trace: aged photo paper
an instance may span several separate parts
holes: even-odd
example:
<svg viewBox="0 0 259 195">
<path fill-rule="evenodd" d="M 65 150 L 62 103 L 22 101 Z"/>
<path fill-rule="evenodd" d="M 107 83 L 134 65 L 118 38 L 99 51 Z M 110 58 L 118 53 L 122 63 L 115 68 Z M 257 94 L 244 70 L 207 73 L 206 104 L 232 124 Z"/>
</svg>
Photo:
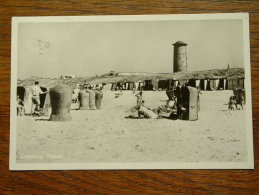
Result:
<svg viewBox="0 0 259 195">
<path fill-rule="evenodd" d="M 86 16 L 42 17 L 12 17 L 11 81 L 10 152 L 10 170 L 53 170 L 76 169 L 254 169 L 253 144 L 249 29 L 249 15 L 245 13 L 223 14 L 155 15 Z"/>
</svg>

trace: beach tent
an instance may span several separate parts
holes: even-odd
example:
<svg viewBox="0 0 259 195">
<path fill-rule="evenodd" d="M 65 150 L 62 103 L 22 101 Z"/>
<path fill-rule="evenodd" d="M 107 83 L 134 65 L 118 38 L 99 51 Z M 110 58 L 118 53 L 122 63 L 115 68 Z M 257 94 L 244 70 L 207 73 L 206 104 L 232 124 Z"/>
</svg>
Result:
<svg viewBox="0 0 259 195">
<path fill-rule="evenodd" d="M 23 101 L 25 114 L 30 114 L 31 112 L 32 100 L 32 96 L 31 92 L 30 87 L 28 87 L 18 86 L 17 89 L 17 96 L 19 96 L 20 100 L 22 100 Z"/>
<path fill-rule="evenodd" d="M 208 81 L 209 85 L 209 89 L 207 90 L 217 90 L 217 80 L 215 79 L 211 79 Z"/>
<path fill-rule="evenodd" d="M 239 78 L 238 81 L 238 86 L 241 88 L 245 88 L 244 78 Z"/>
<path fill-rule="evenodd" d="M 169 88 L 169 82 L 166 80 L 159 80 L 158 83 L 158 89 L 160 89 L 165 90 Z"/>
<path fill-rule="evenodd" d="M 144 82 L 139 82 L 138 90 L 140 90 L 144 88 Z"/>
<path fill-rule="evenodd" d="M 136 87 L 135 86 L 134 82 L 130 82 L 126 83 L 128 84 L 127 90 L 134 90 L 132 89 Z"/>
<path fill-rule="evenodd" d="M 213 85 L 212 80 L 208 79 L 207 82 L 206 90 L 210 91 L 211 89 L 212 91 L 212 87 Z"/>
<path fill-rule="evenodd" d="M 188 85 L 192 87 L 196 87 L 196 83 L 195 79 L 190 79 L 188 83 Z"/>
<path fill-rule="evenodd" d="M 159 87 L 158 88 L 159 82 L 160 81 L 156 78 L 154 78 L 150 81 L 152 82 L 152 86 L 151 90 L 155 90 L 153 89 L 157 90 Z"/>
<path fill-rule="evenodd" d="M 218 90 L 219 83 L 219 79 L 217 79 L 216 78 L 215 83 L 214 89 L 217 90 Z"/>
<path fill-rule="evenodd" d="M 114 91 L 116 89 L 117 85 L 116 83 L 112 83 L 111 86 L 111 90 Z"/>
<path fill-rule="evenodd" d="M 195 80 L 195 87 L 200 89 L 200 80 Z"/>
<path fill-rule="evenodd" d="M 227 90 L 228 90 L 228 89 L 229 84 L 228 86 L 228 80 L 226 79 L 224 79 L 224 89 Z"/>
<path fill-rule="evenodd" d="M 208 90 L 208 80 L 205 79 L 204 82 L 204 90 Z"/>
<path fill-rule="evenodd" d="M 24 106 L 25 114 L 29 114 L 31 113 L 32 103 L 32 99 L 31 86 L 26 87 L 20 86 L 18 86 L 17 89 L 17 95 L 19 95 L 19 98 L 24 102 Z M 50 105 L 50 100 L 49 93 L 45 93 L 47 94 L 41 94 L 40 97 L 40 108 L 44 109 L 43 108 Z M 41 87 L 41 90 L 44 92 L 48 91 L 47 90 L 47 88 L 43 87 Z"/>
<path fill-rule="evenodd" d="M 225 83 L 224 80 L 226 79 L 221 78 L 223 79 L 219 79 L 218 84 L 218 85 L 217 89 L 220 90 L 220 89 L 224 90 L 225 89 L 224 84 Z"/>
<path fill-rule="evenodd" d="M 236 78 L 228 78 L 228 88 L 229 90 L 233 90 L 237 88 L 238 86 L 238 79 Z"/>
<path fill-rule="evenodd" d="M 168 79 L 167 81 L 168 83 L 168 89 L 175 87 L 174 86 L 174 81 L 172 79 Z"/>
<path fill-rule="evenodd" d="M 17 89 L 17 97 L 18 95 L 20 100 L 24 101 L 26 92 L 26 89 L 24 87 L 18 86 Z"/>
<path fill-rule="evenodd" d="M 203 79 L 201 79 L 199 85 L 199 89 L 201 90 L 205 90 L 205 80 Z"/>
<path fill-rule="evenodd" d="M 152 80 L 145 80 L 144 83 L 143 90 L 149 90 L 153 89 Z"/>
</svg>

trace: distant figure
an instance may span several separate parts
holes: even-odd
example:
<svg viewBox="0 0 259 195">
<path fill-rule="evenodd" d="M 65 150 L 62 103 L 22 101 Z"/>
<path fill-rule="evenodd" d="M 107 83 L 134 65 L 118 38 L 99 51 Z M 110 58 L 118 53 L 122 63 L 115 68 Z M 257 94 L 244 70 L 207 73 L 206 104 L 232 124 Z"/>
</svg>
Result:
<svg viewBox="0 0 259 195">
<path fill-rule="evenodd" d="M 73 90 L 72 97 L 72 103 L 77 103 L 78 99 L 78 97 Z"/>
<path fill-rule="evenodd" d="M 142 102 L 142 96 L 143 92 L 141 88 L 141 91 L 135 95 L 137 98 L 137 106 L 141 106 Z"/>
<path fill-rule="evenodd" d="M 240 102 L 239 103 L 241 104 L 239 104 L 241 107 L 243 111 L 244 100 L 244 96 L 242 95 L 240 95 Z"/>
<path fill-rule="evenodd" d="M 43 94 L 48 93 L 48 91 L 44 92 L 43 92 L 39 86 L 39 82 L 37 81 L 35 81 L 35 85 L 31 88 L 32 96 L 32 104 L 31 113 L 32 115 L 35 111 L 39 111 L 40 107 L 40 95 Z M 34 107 L 35 105 L 35 109 Z"/>
<path fill-rule="evenodd" d="M 20 96 L 17 96 L 17 114 L 18 116 L 22 116 L 24 113 L 24 105 L 23 101 L 18 97 Z"/>
<path fill-rule="evenodd" d="M 80 90 L 80 87 L 78 83 L 76 87 L 73 91 L 72 98 L 72 103 L 77 103 L 78 102 L 78 98 Z"/>
<path fill-rule="evenodd" d="M 243 90 L 239 85 L 237 91 L 238 91 L 239 101 L 236 103 L 239 104 L 241 107 L 243 111 L 243 105 L 245 104 L 244 91 Z"/>
</svg>

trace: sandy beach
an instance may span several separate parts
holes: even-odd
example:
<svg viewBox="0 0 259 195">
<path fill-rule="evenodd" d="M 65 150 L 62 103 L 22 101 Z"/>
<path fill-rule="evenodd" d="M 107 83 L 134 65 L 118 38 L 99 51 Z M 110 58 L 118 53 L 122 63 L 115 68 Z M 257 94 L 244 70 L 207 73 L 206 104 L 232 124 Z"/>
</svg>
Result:
<svg viewBox="0 0 259 195">
<path fill-rule="evenodd" d="M 242 162 L 247 160 L 246 135 L 245 119 L 246 113 L 246 108 L 243 110 L 227 110 L 227 102 L 230 95 L 232 95 L 232 91 L 228 90 L 224 91 L 203 91 L 200 96 L 201 104 L 198 121 L 189 121 L 162 119 L 127 119 L 124 117 L 131 114 L 129 110 L 136 104 L 136 98 L 132 91 L 123 91 L 123 95 L 115 99 L 115 92 L 108 91 L 104 91 L 104 97 L 101 110 L 76 110 L 77 104 L 72 105 L 71 110 L 72 121 L 68 122 L 52 122 L 48 121 L 48 117 L 40 117 L 22 116 L 17 118 L 17 163 L 66 162 Z M 165 103 L 167 97 L 164 91 L 144 91 L 143 98 L 147 107 L 154 108 Z"/>
</svg>

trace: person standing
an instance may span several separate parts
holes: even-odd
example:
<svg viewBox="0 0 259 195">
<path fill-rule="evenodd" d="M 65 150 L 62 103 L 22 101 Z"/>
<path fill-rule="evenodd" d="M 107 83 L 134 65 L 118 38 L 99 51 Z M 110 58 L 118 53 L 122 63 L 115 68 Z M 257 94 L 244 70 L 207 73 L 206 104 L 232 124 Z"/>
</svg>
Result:
<svg viewBox="0 0 259 195">
<path fill-rule="evenodd" d="M 35 85 L 31 88 L 32 98 L 32 105 L 31 114 L 32 114 L 36 111 L 34 110 L 38 111 L 40 107 L 40 95 L 43 94 L 48 93 L 48 91 L 44 92 L 43 92 L 39 86 L 39 82 L 37 81 L 35 81 Z M 36 106 L 34 109 L 34 105 Z"/>
</svg>

